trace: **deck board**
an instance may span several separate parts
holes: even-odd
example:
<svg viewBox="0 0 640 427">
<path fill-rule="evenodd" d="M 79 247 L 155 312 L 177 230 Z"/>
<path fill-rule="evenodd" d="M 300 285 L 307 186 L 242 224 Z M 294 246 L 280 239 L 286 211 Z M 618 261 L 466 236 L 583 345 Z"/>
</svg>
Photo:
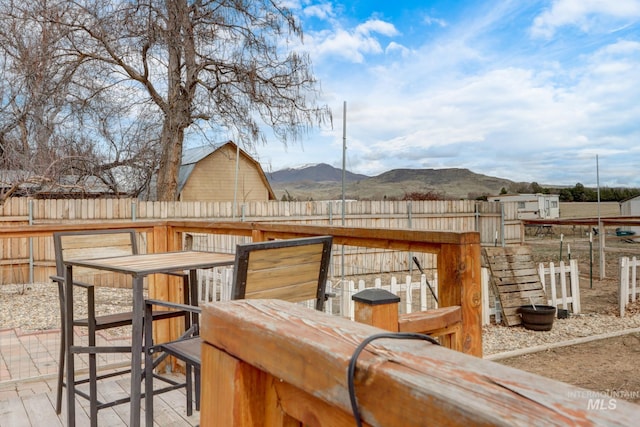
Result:
<svg viewBox="0 0 640 427">
<path fill-rule="evenodd" d="M 66 394 L 62 401 L 62 411 L 60 415 L 55 414 L 55 397 L 57 364 L 60 336 L 59 330 L 27 333 L 14 329 L 0 331 L 0 427 L 54 427 L 66 425 Z M 186 417 L 186 397 L 183 389 L 154 396 L 155 427 L 182 426 L 196 426 L 199 422 L 199 411 L 190 417 Z M 130 375 L 123 375 L 101 381 L 98 388 L 99 399 L 110 401 L 128 395 L 130 386 Z M 98 410 L 98 424 L 102 427 L 120 427 L 129 425 L 129 403 Z M 75 400 L 76 412 L 76 425 L 81 426 L 89 426 L 89 401 L 78 396 Z M 121 355 L 100 355 L 98 365 L 104 367 L 114 368 L 130 363 L 130 354 Z M 99 335 L 99 342 L 109 345 L 125 345 L 130 338 L 117 336 Z M 86 376 L 86 355 L 76 356 L 76 369 L 79 377 Z M 77 342 L 87 342 L 83 331 L 75 329 Z M 141 419 L 144 426 L 144 400 L 141 404 L 142 412 Z M 86 392 L 89 388 L 86 384 L 78 387 Z M 156 386 L 161 386 L 161 382 L 155 381 Z"/>
<path fill-rule="evenodd" d="M 55 414 L 55 379 L 44 377 L 40 380 L 31 380 L 23 382 L 14 382 L 0 385 L 0 427 L 54 427 L 66 425 L 66 399 L 63 399 L 63 409 L 60 415 Z M 195 411 L 191 417 L 186 417 L 186 397 L 183 389 L 160 394 L 154 397 L 154 426 L 161 427 L 176 427 L 195 426 L 199 424 L 199 412 Z M 98 411 L 98 424 L 102 427 L 120 427 L 129 425 L 129 404 L 123 404 Z M 122 376 L 101 382 L 98 389 L 100 397 L 108 399 L 126 396 L 130 385 L 129 376 Z M 76 425 L 85 426 L 89 425 L 88 406 L 88 400 L 78 397 L 76 401 Z M 141 420 L 144 425 L 144 402 L 142 402 Z"/>
<path fill-rule="evenodd" d="M 31 424 L 21 399 L 19 396 L 14 396 L 4 401 L 0 402 L 0 427 L 30 427 Z"/>
<path fill-rule="evenodd" d="M 22 397 L 22 402 L 29 418 L 31 425 L 36 426 L 49 426 L 54 427 L 63 425 L 61 420 L 57 416 L 55 409 L 47 395 L 43 393 L 36 394 Z"/>
</svg>

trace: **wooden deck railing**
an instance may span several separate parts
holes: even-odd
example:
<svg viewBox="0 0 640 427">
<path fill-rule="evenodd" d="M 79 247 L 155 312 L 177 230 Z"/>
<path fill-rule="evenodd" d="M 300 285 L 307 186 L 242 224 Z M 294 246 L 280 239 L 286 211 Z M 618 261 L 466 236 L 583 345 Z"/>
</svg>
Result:
<svg viewBox="0 0 640 427">
<path fill-rule="evenodd" d="M 371 229 L 331 226 L 294 225 L 279 223 L 245 222 L 183 221 L 167 221 L 106 222 L 94 223 L 89 222 L 24 226 L 10 226 L 0 227 L 0 239 L 23 237 L 51 236 L 54 231 L 73 230 L 88 230 L 133 228 L 146 235 L 147 252 L 159 252 L 183 249 L 183 233 L 203 233 L 251 236 L 254 241 L 321 235 L 332 235 L 334 244 L 430 253 L 437 254 L 437 261 L 439 306 L 461 306 L 462 331 L 461 342 L 463 352 L 482 357 L 480 240 L 478 232 L 458 232 L 426 231 L 403 229 Z M 157 276 L 149 278 L 150 294 L 153 298 L 178 301 L 182 295 L 179 286 L 168 286 L 172 278 Z M 173 336 L 173 332 L 160 332 L 160 337 Z"/>
<path fill-rule="evenodd" d="M 353 380 L 348 377 L 348 365 L 358 346 L 366 339 L 384 330 L 281 301 L 269 300 L 243 300 L 206 305 L 203 312 L 202 331 L 203 336 L 201 426 L 286 426 L 297 425 L 346 427 L 355 425 L 351 403 L 350 380 L 361 418 L 366 426 L 515 426 L 636 425 L 640 406 L 613 398 L 600 398 L 593 392 L 461 353 L 423 341 L 385 338 L 371 341 L 358 356 Z"/>
</svg>

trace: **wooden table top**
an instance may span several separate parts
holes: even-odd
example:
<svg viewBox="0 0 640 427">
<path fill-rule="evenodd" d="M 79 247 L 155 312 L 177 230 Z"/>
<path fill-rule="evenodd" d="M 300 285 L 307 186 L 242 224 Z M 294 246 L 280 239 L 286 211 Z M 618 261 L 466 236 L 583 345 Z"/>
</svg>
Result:
<svg viewBox="0 0 640 427">
<path fill-rule="evenodd" d="M 235 254 L 192 251 L 180 251 L 178 252 L 171 252 L 131 255 L 114 257 L 87 259 L 72 259 L 64 261 L 66 265 L 85 267 L 124 273 L 134 276 L 142 276 L 157 273 L 166 273 L 178 270 L 189 270 L 201 268 L 208 268 L 229 265 L 233 265 L 235 260 Z"/>
</svg>

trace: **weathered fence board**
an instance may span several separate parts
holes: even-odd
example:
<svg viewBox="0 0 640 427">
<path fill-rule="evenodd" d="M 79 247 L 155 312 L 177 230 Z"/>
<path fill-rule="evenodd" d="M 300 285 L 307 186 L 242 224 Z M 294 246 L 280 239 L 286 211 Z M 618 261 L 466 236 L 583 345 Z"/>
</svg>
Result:
<svg viewBox="0 0 640 427">
<path fill-rule="evenodd" d="M 195 219 L 285 222 L 293 224 L 342 225 L 342 201 L 282 202 L 278 201 L 245 203 L 234 213 L 233 202 L 150 202 L 131 199 L 58 199 L 36 200 L 25 198 L 10 198 L 0 208 L 0 225 L 5 218 L 19 219 L 21 224 L 38 224 L 92 221 L 117 222 L 127 220 L 180 219 L 191 218 Z M 505 204 L 465 200 L 451 201 L 349 201 L 344 204 L 346 226 L 366 228 L 395 228 L 446 231 L 478 231 L 484 244 L 495 243 L 494 236 L 499 235 L 499 243 L 521 243 L 523 236 L 516 209 Z M 48 276 L 54 273 L 53 243 L 50 237 L 4 239 L 0 244 L 0 285 L 15 280 L 48 281 Z M 428 269 L 435 268 L 436 255 L 423 253 L 415 254 L 384 249 L 349 246 L 333 255 L 332 275 L 347 276 L 413 270 L 412 257 L 417 256 L 421 265 Z M 241 240 L 233 236 L 215 235 L 204 235 L 194 240 L 194 248 L 232 252 Z"/>
</svg>

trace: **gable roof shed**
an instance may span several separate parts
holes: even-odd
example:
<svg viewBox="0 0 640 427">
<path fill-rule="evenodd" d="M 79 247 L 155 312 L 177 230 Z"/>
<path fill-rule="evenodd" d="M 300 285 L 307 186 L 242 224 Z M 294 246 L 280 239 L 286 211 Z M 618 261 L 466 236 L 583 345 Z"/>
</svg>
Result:
<svg viewBox="0 0 640 427">
<path fill-rule="evenodd" d="M 238 202 L 276 200 L 275 195 L 259 162 L 231 141 L 216 145 L 209 145 L 183 150 L 182 162 L 178 176 L 178 188 L 179 200 L 184 201 L 198 200 L 227 201 L 233 200 L 236 194 Z M 236 161 L 236 154 L 240 155 Z"/>
</svg>

